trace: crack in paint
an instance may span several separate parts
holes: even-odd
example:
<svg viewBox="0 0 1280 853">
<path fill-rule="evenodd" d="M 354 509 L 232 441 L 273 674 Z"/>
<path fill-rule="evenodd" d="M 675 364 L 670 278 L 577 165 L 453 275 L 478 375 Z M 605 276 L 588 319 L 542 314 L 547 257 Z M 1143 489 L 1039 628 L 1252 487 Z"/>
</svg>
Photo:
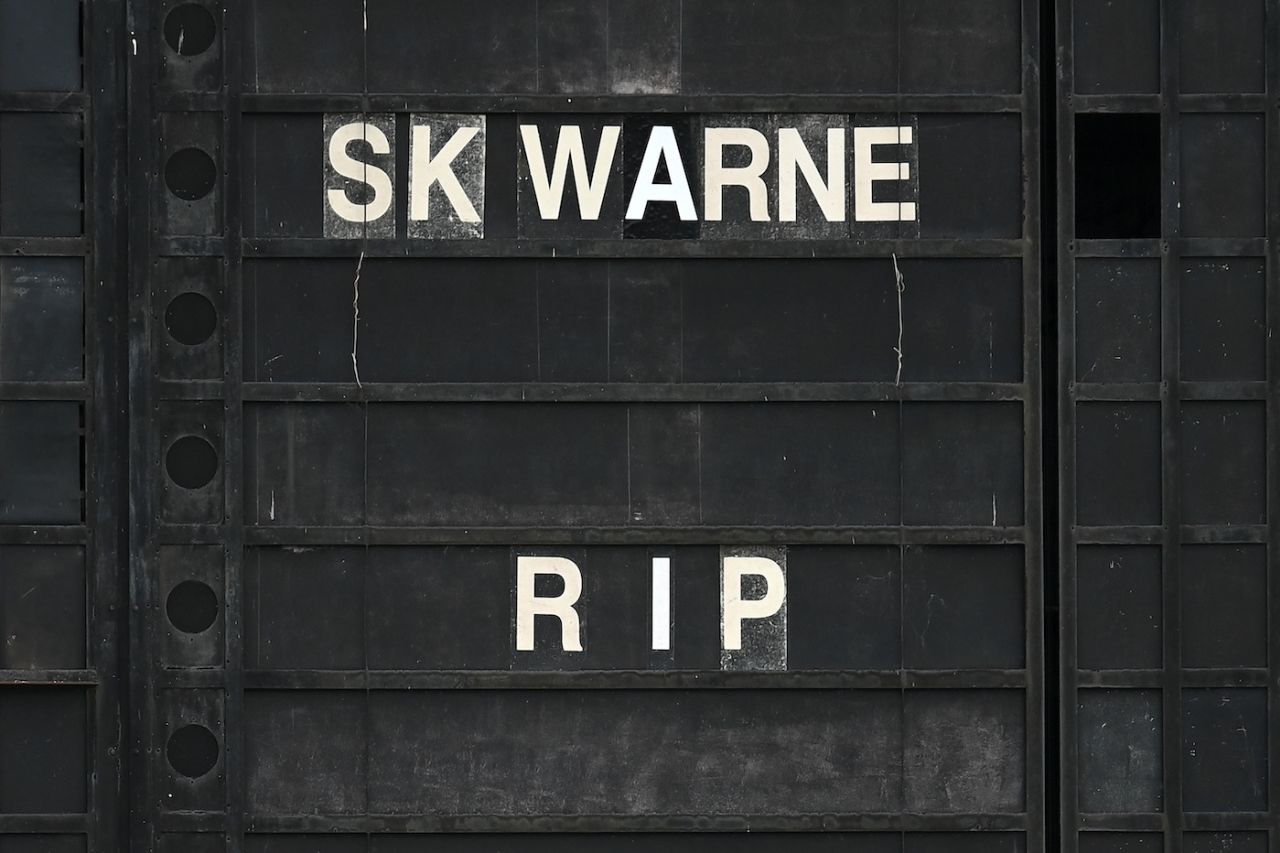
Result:
<svg viewBox="0 0 1280 853">
<path fill-rule="evenodd" d="M 903 339 L 904 331 L 902 301 L 902 295 L 905 289 L 905 284 L 903 276 L 899 268 L 896 253 L 891 253 L 892 257 L 897 296 L 897 306 L 898 328 L 897 345 L 892 348 L 897 357 L 897 368 L 895 378 L 895 387 L 900 386 L 903 366 Z"/>
<path fill-rule="evenodd" d="M 353 340 L 351 356 L 355 381 L 358 388 L 362 387 L 359 373 L 357 352 L 358 348 L 359 301 L 360 295 L 359 289 L 362 267 L 365 256 L 363 249 L 360 254 L 353 282 Z"/>
</svg>

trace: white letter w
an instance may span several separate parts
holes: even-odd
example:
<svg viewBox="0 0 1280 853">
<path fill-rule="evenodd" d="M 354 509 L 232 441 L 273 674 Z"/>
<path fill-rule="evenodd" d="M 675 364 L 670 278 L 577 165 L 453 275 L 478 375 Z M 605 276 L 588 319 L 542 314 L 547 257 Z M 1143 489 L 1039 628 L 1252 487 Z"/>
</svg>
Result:
<svg viewBox="0 0 1280 853">
<path fill-rule="evenodd" d="M 573 166 L 580 216 L 585 221 L 593 221 L 598 219 L 620 133 L 620 126 L 609 125 L 603 128 L 592 176 L 587 174 L 587 159 L 579 126 L 570 125 L 560 126 L 552 172 L 548 179 L 538 126 L 521 124 L 520 131 L 529 167 L 530 177 L 541 215 L 544 220 L 558 219 L 569 165 Z"/>
</svg>

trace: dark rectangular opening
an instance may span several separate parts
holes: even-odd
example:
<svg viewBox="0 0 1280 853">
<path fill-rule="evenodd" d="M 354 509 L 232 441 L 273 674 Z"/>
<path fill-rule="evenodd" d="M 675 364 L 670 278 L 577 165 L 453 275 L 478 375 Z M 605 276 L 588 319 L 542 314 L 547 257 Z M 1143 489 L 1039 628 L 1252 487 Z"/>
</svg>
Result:
<svg viewBox="0 0 1280 853">
<path fill-rule="evenodd" d="M 1151 114 L 1081 114 L 1076 117 L 1075 138 L 1076 178 L 1076 238 L 1108 239 L 1155 238 L 1160 236 L 1160 194 L 1161 158 L 1160 115 Z"/>
</svg>

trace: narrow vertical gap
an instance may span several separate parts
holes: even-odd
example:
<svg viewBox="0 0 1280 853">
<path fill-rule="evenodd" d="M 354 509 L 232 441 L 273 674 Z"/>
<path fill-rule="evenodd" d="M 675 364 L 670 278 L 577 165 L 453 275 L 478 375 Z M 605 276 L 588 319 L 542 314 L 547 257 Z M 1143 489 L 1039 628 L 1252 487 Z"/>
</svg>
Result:
<svg viewBox="0 0 1280 853">
<path fill-rule="evenodd" d="M 1041 508 L 1043 671 L 1044 711 L 1044 825 L 1045 850 L 1062 851 L 1062 828 L 1061 727 L 1060 609 L 1059 604 L 1061 520 L 1059 510 L 1059 442 L 1070 439 L 1060 431 L 1058 378 L 1061 355 L 1058 328 L 1059 281 L 1058 266 L 1060 232 L 1058 200 L 1058 109 L 1057 18 L 1057 0 L 1040 0 L 1040 25 L 1038 57 L 1040 68 L 1040 264 L 1041 414 Z"/>
<path fill-rule="evenodd" d="M 79 498 L 79 512 L 80 524 L 93 525 L 96 520 L 89 516 L 96 508 L 92 496 L 94 484 L 90 482 L 90 464 L 89 455 L 92 445 L 91 429 L 87 421 L 86 406 L 83 402 L 77 405 L 78 424 Z"/>
</svg>

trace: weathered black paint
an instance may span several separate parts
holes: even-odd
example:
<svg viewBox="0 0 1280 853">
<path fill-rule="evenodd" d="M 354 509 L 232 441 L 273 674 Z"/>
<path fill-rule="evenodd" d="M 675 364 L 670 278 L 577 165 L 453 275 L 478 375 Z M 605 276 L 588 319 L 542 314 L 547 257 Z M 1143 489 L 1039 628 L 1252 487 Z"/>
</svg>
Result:
<svg viewBox="0 0 1280 853">
<path fill-rule="evenodd" d="M 1058 271 L 1061 618 L 1061 850 L 1273 850 L 1280 841 L 1276 663 L 1280 609 L 1276 569 L 1280 354 L 1274 336 L 1280 301 L 1276 278 L 1280 207 L 1274 177 L 1280 169 L 1280 124 L 1273 104 L 1259 93 L 1280 91 L 1280 11 L 1274 3 L 1239 3 L 1230 10 L 1201 0 L 1126 3 L 1072 0 L 1058 4 L 1059 263 Z M 1100 178 L 1111 169 L 1129 188 L 1126 202 L 1108 204 Z"/>
<path fill-rule="evenodd" d="M 527 176 L 489 156 L 481 245 L 416 240 L 401 196 L 388 233 L 357 229 L 345 240 L 289 244 L 324 234 L 322 112 L 389 112 L 400 182 L 407 181 L 407 112 L 486 113 L 488 150 L 517 153 L 515 123 L 502 114 L 578 111 L 567 99 L 483 100 L 484 92 L 527 91 L 517 21 L 531 11 L 539 38 L 533 77 L 598 96 L 584 111 L 626 117 L 618 168 L 625 190 L 647 121 L 687 124 L 686 165 L 698 168 L 693 135 L 727 109 L 687 98 L 735 91 L 700 77 L 696 61 L 717 10 L 671 5 L 679 63 L 626 48 L 628 28 L 662 29 L 664 7 L 606 4 L 600 70 L 575 79 L 554 51 L 597 61 L 556 27 L 566 4 L 515 5 L 493 26 L 506 66 L 423 74 L 401 39 L 384 28 L 391 7 L 372 3 L 366 52 L 312 66 L 322 32 L 342 17 L 314 17 L 296 51 L 287 8 L 246 7 L 246 79 L 268 97 L 296 97 L 284 110 L 227 96 L 220 130 L 242 163 L 209 203 L 225 217 L 221 242 L 178 239 L 156 248 L 182 284 L 152 275 L 154 311 L 182 292 L 200 293 L 227 319 L 219 335 L 188 348 L 156 328 L 158 426 L 148 459 L 192 435 L 228 450 L 213 482 L 192 492 L 161 485 L 153 494 L 161 552 L 146 558 L 168 589 L 184 578 L 220 585 L 223 615 L 202 637 L 158 623 L 175 666 L 146 678 L 151 720 L 206 725 L 231 748 L 222 760 L 231 849 L 255 849 L 267 840 L 237 826 L 279 834 L 329 828 L 447 829 L 496 827 L 548 813 L 546 830 L 681 828 L 681 814 L 757 828 L 808 827 L 824 811 L 830 827 L 871 829 L 879 812 L 896 828 L 968 829 L 970 813 L 1020 849 L 1041 833 L 1038 658 L 1037 515 L 1026 503 L 1038 450 L 1035 359 L 1024 343 L 1037 324 L 1034 227 L 1021 239 L 1034 192 L 1034 97 L 1022 119 L 973 101 L 962 116 L 920 117 L 919 204 L 937 213 L 920 227 L 887 226 L 854 245 L 843 227 L 813 235 L 811 210 L 793 233 L 776 223 L 751 233 L 656 215 L 622 224 L 620 196 L 599 224 L 553 228 L 530 214 Z M 745 546 L 783 546 L 790 583 L 785 673 L 720 673 L 718 554 Z M 511 650 L 513 555 L 532 551 L 572 557 L 584 569 L 584 656 Z M 648 652 L 648 562 L 654 552 L 673 560 L 674 652 Z M 421 737 L 496 750 L 490 759 L 442 765 L 416 783 L 419 756 L 443 753 Z M 221 781 L 183 782 L 157 762 L 153 790 L 179 785 L 187 808 L 209 808 L 222 797 Z M 753 111 L 843 114 L 843 106 L 743 99 Z M 230 253 L 242 229 L 247 241 L 220 284 L 191 257 Z M 451 38 L 415 42 L 413 57 L 463 49 L 474 20 Z M 829 95 L 859 92 L 858 73 L 831 89 L 795 67 L 799 90 Z M 335 91 L 411 91 L 404 103 L 344 102 Z M 878 122 L 914 105 L 870 100 L 849 121 Z M 1007 68 L 1016 68 L 1017 21 L 998 15 L 983 25 L 1005 28 Z M 165 808 L 158 840 L 174 845 L 189 818 Z M 533 770 L 580 784 L 584 795 L 520 780 Z M 831 596 L 846 585 L 884 604 Z M 405 27 L 426 7 L 397 5 Z M 643 92 L 668 93 L 669 103 L 636 102 Z M 802 254 L 787 239 L 821 237 Z M 225 397 L 224 418 L 203 397 Z M 943 240 L 913 252 L 916 236 Z M 475 14 L 436 5 L 434 14 Z"/>
<path fill-rule="evenodd" d="M 1276 284 L 1280 157 L 1280 17 L 1273 2 L 1019 0 L 541 0 L 537 2 L 0 0 L 0 686 L 0 850 L 307 851 L 709 849 L 956 851 L 1274 850 L 1280 842 L 1278 519 L 1280 436 L 1280 288 Z M 387 229 L 323 240 L 324 114 L 386 115 L 398 179 L 407 180 L 411 114 L 484 114 L 489 149 L 518 153 L 518 122 L 619 117 L 632 137 L 657 120 L 680 126 L 692 175 L 708 122 L 774 126 L 777 115 L 835 116 L 851 125 L 913 115 L 921 219 L 848 236 L 804 204 L 797 224 L 620 219 L 636 164 L 624 140 L 601 222 L 541 221 L 516 157 L 486 163 L 484 241 L 416 231 L 401 195 Z M 787 565 L 786 670 L 762 671 L 780 632 L 726 662 L 720 647 L 718 562 L 724 553 L 770 554 Z M 513 650 L 514 563 L 521 553 L 567 556 L 583 568 L 583 655 L 556 651 L 554 623 L 537 624 L 538 652 Z M 649 565 L 655 555 L 673 563 L 673 651 L 649 651 Z M 1130 213 L 1108 222 L 1118 184 L 1094 177 L 1110 167 L 1136 200 Z M 1057 156 L 1057 214 L 1042 205 L 1040 171 Z M 1110 158 L 1104 141 L 1122 125 L 1134 149 Z M 1050 269 L 1041 277 L 1041 217 Z"/>
<path fill-rule="evenodd" d="M 124 846 L 125 725 L 121 692 L 127 598 L 123 528 L 128 518 L 122 464 L 126 435 L 123 391 L 125 347 L 120 240 L 123 157 L 119 46 L 124 4 L 106 1 L 83 8 L 74 0 L 34 4 L 0 1 L 0 448 L 0 742 L 0 848 L 19 850 L 84 851 L 91 837 L 96 851 Z"/>
<path fill-rule="evenodd" d="M 350 3 L 295 30 L 297 8 L 244 6 L 246 92 L 221 99 L 222 131 L 245 170 L 228 169 L 222 241 L 168 240 L 156 253 L 176 257 L 226 254 L 245 236 L 224 284 L 184 282 L 227 314 L 223 332 L 188 356 L 162 333 L 156 450 L 191 434 L 228 449 L 214 483 L 193 492 L 156 489 L 158 568 L 172 585 L 187 553 L 201 555 L 192 577 L 224 585 L 226 666 L 212 672 L 177 668 L 150 677 L 155 719 L 189 723 L 221 707 L 226 753 L 229 850 L 267 843 L 237 827 L 284 836 L 319 829 L 512 829 L 533 818 L 546 830 L 814 827 L 873 829 L 1003 829 L 1011 846 L 1042 849 L 1039 563 L 1038 463 L 1036 83 L 1019 97 L 1018 5 L 967 12 L 987 37 L 953 48 L 1001 54 L 994 66 L 904 66 L 905 89 L 972 91 L 968 101 L 934 101 L 915 126 L 922 223 L 879 226 L 855 242 L 806 213 L 794 228 L 681 221 L 657 204 L 640 223 L 620 217 L 650 124 L 674 124 L 687 168 L 698 174 L 701 128 L 721 121 L 771 126 L 777 113 L 833 114 L 856 126 L 920 111 L 906 96 L 841 103 L 841 96 L 882 90 L 871 55 L 851 56 L 847 75 L 814 74 L 803 67 L 813 49 L 844 27 L 879 45 L 864 24 L 877 19 L 917 51 L 929 20 L 885 2 L 862 10 L 827 3 L 790 16 L 813 31 L 790 45 L 755 8 L 717 4 L 511 4 L 503 16 L 456 6 L 373 3 L 365 47 L 317 65 L 319 46 L 360 33 L 365 9 Z M 420 240 L 399 190 L 394 218 L 326 241 L 322 114 L 375 112 L 398 154 L 377 163 L 406 186 L 411 113 L 486 114 L 484 240 Z M 570 200 L 557 227 L 536 216 L 511 113 L 623 119 L 618 181 L 598 223 L 581 223 Z M 745 548 L 784 560 L 790 582 L 783 672 L 721 672 L 767 668 L 750 645 L 727 663 L 720 650 L 718 557 Z M 584 654 L 512 651 L 512 589 L 516 554 L 566 555 L 582 566 Z M 747 96 L 753 60 L 724 55 L 715 20 L 780 45 L 777 85 L 816 100 Z M 648 651 L 649 559 L 669 556 L 675 579 L 673 653 Z M 219 640 L 172 638 L 168 654 L 216 663 Z M 158 96 L 161 116 L 199 105 L 179 91 Z M 199 781 L 190 803 L 214 803 L 222 789 Z M 166 810 L 160 840 L 193 819 Z M 175 783 L 165 764 L 155 764 L 156 790 Z M 431 14 L 426 40 L 403 37 Z M 544 647 L 558 635 L 544 622 L 535 634 Z M 565 16 L 585 27 L 566 42 Z M 219 346 L 227 378 L 210 371 Z M 485 51 L 466 47 L 484 31 Z"/>
</svg>

